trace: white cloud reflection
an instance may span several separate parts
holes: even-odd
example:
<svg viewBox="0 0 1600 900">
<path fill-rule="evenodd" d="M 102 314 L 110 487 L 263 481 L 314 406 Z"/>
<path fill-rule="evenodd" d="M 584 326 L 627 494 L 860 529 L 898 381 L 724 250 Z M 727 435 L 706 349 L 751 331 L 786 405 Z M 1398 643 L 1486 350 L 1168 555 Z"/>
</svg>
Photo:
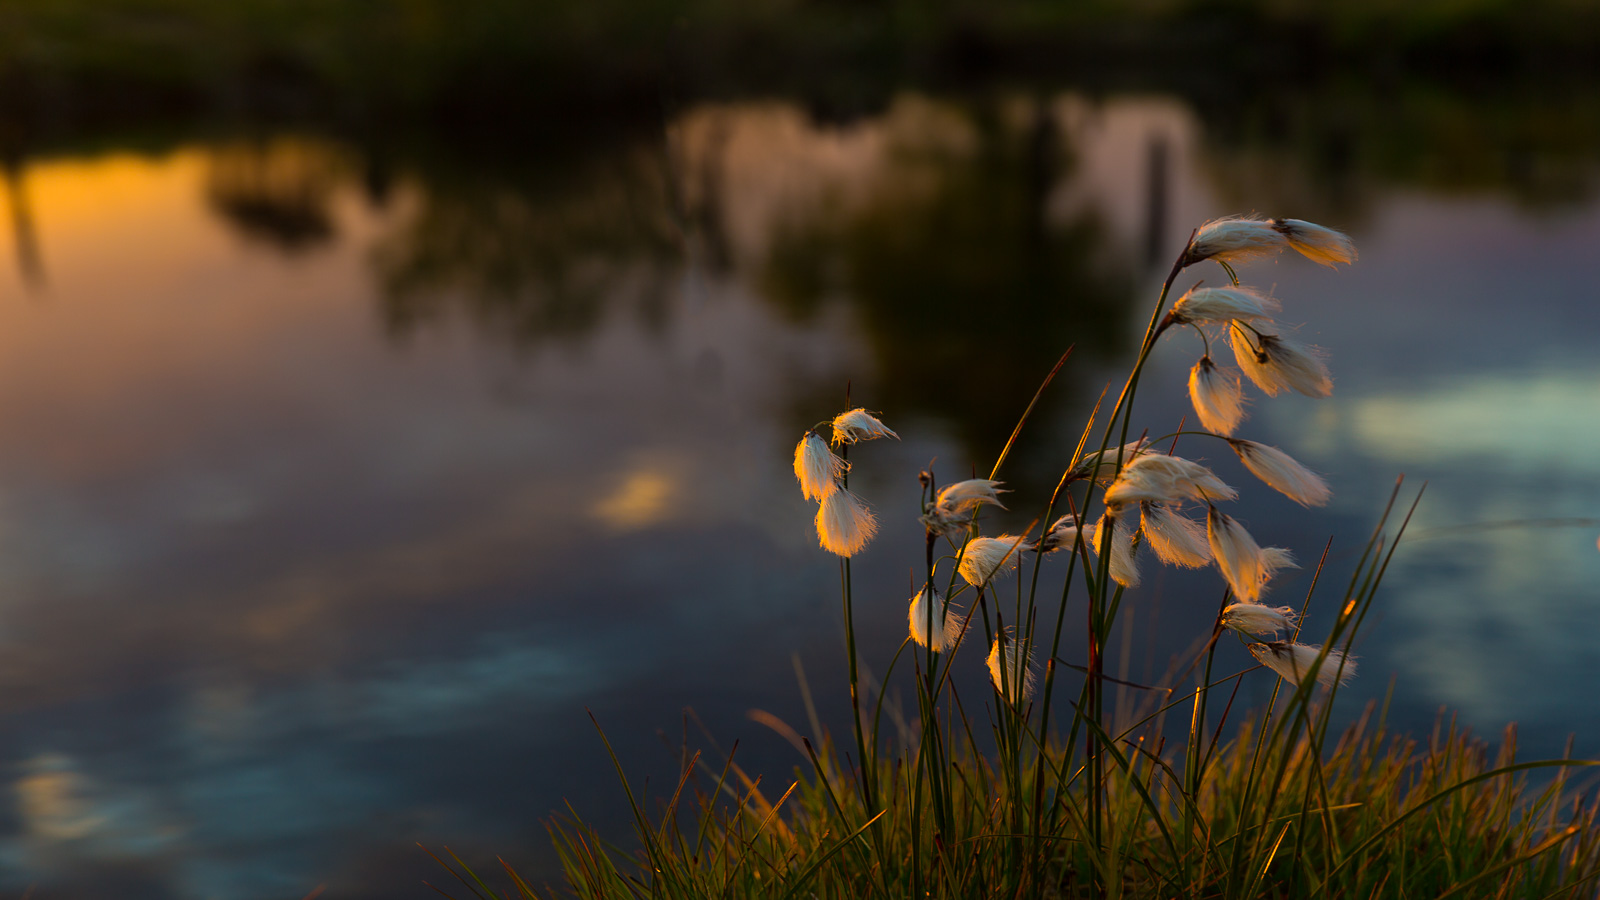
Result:
<svg viewBox="0 0 1600 900">
<path fill-rule="evenodd" d="M 1479 462 L 1486 479 L 1512 471 L 1529 472 L 1549 469 L 1600 476 L 1600 369 L 1565 369 L 1561 370 L 1457 375 L 1447 382 L 1428 385 L 1417 390 L 1364 397 L 1349 406 L 1343 423 L 1359 450 L 1383 461 L 1405 465 L 1421 460 L 1446 463 Z"/>
<path fill-rule="evenodd" d="M 1600 655 L 1586 623 L 1600 617 L 1600 553 L 1595 552 L 1600 491 L 1600 369 L 1565 369 L 1462 374 L 1448 381 L 1339 400 L 1304 425 L 1322 455 L 1368 459 L 1370 471 L 1407 471 L 1413 484 L 1430 484 L 1382 590 L 1383 625 L 1369 638 L 1399 673 L 1406 693 L 1462 709 L 1479 722 L 1520 721 L 1562 727 L 1570 719 L 1576 686 L 1590 683 Z"/>
</svg>

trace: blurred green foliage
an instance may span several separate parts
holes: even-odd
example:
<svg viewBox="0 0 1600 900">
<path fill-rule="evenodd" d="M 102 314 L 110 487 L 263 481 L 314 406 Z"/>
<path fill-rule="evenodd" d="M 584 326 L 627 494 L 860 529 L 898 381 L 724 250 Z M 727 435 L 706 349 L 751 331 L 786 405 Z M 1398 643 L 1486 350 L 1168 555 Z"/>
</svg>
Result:
<svg viewBox="0 0 1600 900">
<path fill-rule="evenodd" d="M 23 107 L 42 120 L 130 118 L 166 112 L 422 118 L 537 128 L 527 114 L 593 115 L 595 101 L 644 107 L 730 92 L 807 93 L 819 104 L 849 110 L 870 105 L 891 85 L 942 86 L 1000 73 L 1051 74 L 1074 81 L 1198 88 L 1217 81 L 1251 89 L 1244 79 L 1299 81 L 1334 67 L 1506 77 L 1593 70 L 1600 62 L 1600 6 L 1587 0 L 1351 0 L 1337 4 L 1299 0 L 1086 0 L 1069 4 L 1039 0 L 947 0 L 943 2 L 807 0 L 216 0 L 11 0 L 0 6 L 0 101 L 13 116 Z"/>
</svg>

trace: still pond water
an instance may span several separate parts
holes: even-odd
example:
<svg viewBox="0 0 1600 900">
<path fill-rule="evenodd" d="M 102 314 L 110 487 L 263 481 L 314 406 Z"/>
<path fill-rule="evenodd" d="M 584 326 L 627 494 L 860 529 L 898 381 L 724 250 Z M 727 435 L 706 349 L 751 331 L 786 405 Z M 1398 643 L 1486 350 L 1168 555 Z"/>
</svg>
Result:
<svg viewBox="0 0 1600 900">
<path fill-rule="evenodd" d="M 1424 733 L 1442 705 L 1487 736 L 1516 719 L 1527 752 L 1600 755 L 1600 297 L 1593 283 L 1600 201 L 1586 193 L 1531 204 L 1507 183 L 1460 188 L 1351 172 L 1331 181 L 1290 152 L 1220 146 L 1190 107 L 1164 96 L 1091 100 L 1073 94 L 959 102 L 906 94 L 877 116 L 828 125 L 781 101 L 696 107 L 670 118 L 661 134 L 606 146 L 553 166 L 441 171 L 302 133 L 35 158 L 9 170 L 0 276 L 0 895 L 190 898 L 421 897 L 440 875 L 414 842 L 551 871 L 543 822 L 567 800 L 604 827 L 623 829 L 621 794 L 585 709 L 594 711 L 634 776 L 666 777 L 686 727 L 697 746 L 740 744 L 745 767 L 781 781 L 802 759 L 746 714 L 761 708 L 807 731 L 795 660 L 836 734 L 846 729 L 836 562 L 818 549 L 788 461 L 801 430 L 854 401 L 880 411 L 904 439 L 862 447 L 852 481 L 882 515 L 884 531 L 854 569 L 864 662 L 881 668 L 903 636 L 910 571 L 920 558 L 915 474 L 931 460 L 945 481 L 987 468 L 1038 381 L 1068 344 L 1076 349 L 1008 467 L 1016 498 L 1049 490 L 1099 392 L 1127 365 L 1167 262 L 1196 223 L 1235 211 L 1297 216 L 1348 229 L 1362 250 L 1357 266 L 1331 272 L 1294 257 L 1243 269 L 1245 281 L 1274 291 L 1301 337 L 1330 351 L 1334 397 L 1260 399 L 1241 434 L 1280 446 L 1327 476 L 1336 493 L 1328 508 L 1303 512 L 1200 444 L 1185 447 L 1244 490 L 1235 512 L 1257 533 L 1314 561 L 1330 537 L 1337 585 L 1399 476 L 1428 489 L 1358 647 L 1362 674 L 1339 699 L 1347 717 L 1393 688 L 1392 723 Z M 1209 625 L 1220 581 L 1166 571 L 1131 596 L 1113 667 L 1152 680 Z M 1199 349 L 1192 334 L 1165 339 L 1145 379 L 1143 423 L 1168 432 L 1186 411 L 1182 382 Z M 982 659 L 972 656 L 967 690 L 979 697 Z M 1028 524 L 1020 511 L 990 528 Z"/>
</svg>

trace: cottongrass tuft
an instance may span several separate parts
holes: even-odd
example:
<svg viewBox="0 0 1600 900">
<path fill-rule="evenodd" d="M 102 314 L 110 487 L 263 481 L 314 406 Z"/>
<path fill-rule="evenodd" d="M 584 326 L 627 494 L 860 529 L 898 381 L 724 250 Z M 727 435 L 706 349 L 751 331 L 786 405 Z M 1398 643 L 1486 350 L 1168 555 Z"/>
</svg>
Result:
<svg viewBox="0 0 1600 900">
<path fill-rule="evenodd" d="M 839 489 L 838 480 L 848 466 L 847 462 L 832 452 L 823 438 L 815 432 L 807 432 L 795 448 L 793 466 L 804 495 L 807 499 L 821 501 Z"/>
<path fill-rule="evenodd" d="M 1296 686 L 1310 670 L 1324 649 L 1320 647 L 1286 642 L 1273 641 L 1248 645 L 1248 649 L 1257 660 Z M 1338 648 L 1329 648 L 1316 673 L 1316 681 L 1325 686 L 1330 686 L 1337 682 L 1341 684 L 1348 682 L 1356 674 L 1356 663 Z"/>
<path fill-rule="evenodd" d="M 1090 452 L 1082 456 L 1071 474 L 1073 478 L 1091 478 L 1103 482 L 1112 478 L 1117 474 L 1119 465 L 1125 467 L 1144 452 L 1151 442 L 1143 438 L 1118 447 L 1110 447 L 1103 451 Z"/>
<path fill-rule="evenodd" d="M 1102 551 L 1102 529 L 1107 519 L 1111 519 L 1109 574 L 1115 582 L 1124 587 L 1136 587 L 1140 582 L 1140 574 L 1134 554 L 1132 541 L 1135 525 L 1132 510 L 1123 509 L 1114 512 L 1109 511 L 1085 532 L 1084 538 L 1098 557 Z"/>
<path fill-rule="evenodd" d="M 1286 236 L 1276 229 L 1266 220 L 1257 217 L 1231 216 L 1208 221 L 1200 227 L 1185 252 L 1182 265 L 1188 266 L 1208 259 L 1230 264 L 1262 258 L 1276 254 L 1289 244 Z"/>
<path fill-rule="evenodd" d="M 1241 633 L 1256 635 L 1275 634 L 1292 630 L 1298 617 L 1296 612 L 1290 607 L 1271 607 L 1255 603 L 1232 603 L 1223 610 L 1221 619 L 1223 626 Z"/>
<path fill-rule="evenodd" d="M 1174 503 L 1183 500 L 1209 501 L 1237 499 L 1237 491 L 1222 481 L 1206 467 L 1187 459 L 1147 450 L 1126 466 L 1104 495 L 1105 505 L 1112 506 L 1142 502 Z"/>
<path fill-rule="evenodd" d="M 1196 287 L 1189 290 L 1176 301 L 1169 315 L 1174 324 L 1221 324 L 1235 320 L 1250 321 L 1268 319 L 1280 309 L 1279 301 L 1252 289 L 1241 287 L 1214 288 Z"/>
<path fill-rule="evenodd" d="M 1332 379 L 1316 348 L 1308 347 L 1277 335 L 1256 330 L 1253 340 L 1239 324 L 1233 324 L 1230 339 L 1235 358 L 1243 372 L 1265 393 L 1275 397 L 1280 391 L 1291 389 L 1311 397 L 1326 398 L 1332 394 Z"/>
<path fill-rule="evenodd" d="M 1070 549 L 1075 546 L 1080 531 L 1077 519 L 1072 513 L 1060 518 L 1050 526 L 1049 530 L 1030 548 L 1041 553 L 1051 553 L 1064 549 Z"/>
<path fill-rule="evenodd" d="M 1196 521 L 1163 504 L 1141 503 L 1141 524 L 1145 539 L 1160 560 L 1171 565 L 1189 568 L 1198 568 L 1206 565 L 1213 559 L 1204 528 Z"/>
<path fill-rule="evenodd" d="M 1265 590 L 1265 585 L 1281 570 L 1287 568 L 1300 568 L 1293 558 L 1292 552 L 1288 549 L 1276 547 L 1262 548 L 1259 566 L 1259 575 L 1261 590 Z"/>
<path fill-rule="evenodd" d="M 877 527 L 876 517 L 859 497 L 847 490 L 841 488 L 822 499 L 815 521 L 820 543 L 823 549 L 840 556 L 849 557 L 861 551 L 876 533 Z"/>
<path fill-rule="evenodd" d="M 1016 640 L 1000 637 L 995 640 L 986 661 L 994 688 L 1009 703 L 1013 705 L 1032 696 L 1035 685 L 1035 674 L 1032 668 L 1031 653 L 1025 653 Z M 1005 645 L 1004 652 L 1006 663 L 1003 672 L 1000 661 L 1002 641 Z"/>
<path fill-rule="evenodd" d="M 959 574 L 971 585 L 981 588 L 995 577 L 1016 570 L 1018 562 L 1017 548 L 1024 538 L 1003 534 L 997 537 L 976 537 L 967 542 L 958 567 Z"/>
<path fill-rule="evenodd" d="M 833 438 L 835 443 L 855 443 L 859 441 L 887 437 L 898 439 L 898 435 L 872 414 L 867 412 L 864 408 L 859 408 L 839 414 L 832 420 Z"/>
<path fill-rule="evenodd" d="M 1208 355 L 1202 357 L 1190 371 L 1189 390 L 1193 406 L 1205 428 L 1220 435 L 1229 436 L 1234 432 L 1245 417 L 1244 405 L 1245 401 L 1239 371 L 1231 368 L 1218 367 Z"/>
<path fill-rule="evenodd" d="M 955 649 L 961 639 L 963 628 L 962 617 L 931 584 L 911 598 L 908 615 L 910 635 L 915 642 L 936 652 L 945 652 Z"/>
<path fill-rule="evenodd" d="M 998 493 L 1008 492 L 998 487 L 1002 482 L 989 479 L 972 479 L 948 485 L 939 491 L 935 501 L 921 519 L 927 529 L 936 534 L 949 534 L 971 523 L 982 504 L 991 503 L 1001 508 L 1005 508 L 998 498 Z"/>
<path fill-rule="evenodd" d="M 1347 235 L 1330 228 L 1301 220 L 1284 218 L 1270 220 L 1271 226 L 1286 238 L 1290 246 L 1307 258 L 1322 265 L 1333 267 L 1340 263 L 1349 264 L 1356 260 L 1357 252 L 1354 243 Z"/>
<path fill-rule="evenodd" d="M 1278 448 L 1246 440 L 1230 439 L 1229 443 L 1246 467 L 1266 484 L 1303 506 L 1322 506 L 1331 498 L 1331 491 L 1325 481 Z"/>
<path fill-rule="evenodd" d="M 1004 509 L 998 498 L 998 493 L 1009 492 L 999 487 L 1004 482 L 988 479 L 971 479 L 947 485 L 938 492 L 936 505 L 956 512 L 960 512 L 983 503 L 991 503 Z"/>
<path fill-rule="evenodd" d="M 1216 565 L 1236 596 L 1248 602 L 1259 599 L 1263 583 L 1263 551 L 1247 530 L 1235 520 L 1212 506 L 1208 509 L 1207 528 L 1208 540 Z"/>
</svg>

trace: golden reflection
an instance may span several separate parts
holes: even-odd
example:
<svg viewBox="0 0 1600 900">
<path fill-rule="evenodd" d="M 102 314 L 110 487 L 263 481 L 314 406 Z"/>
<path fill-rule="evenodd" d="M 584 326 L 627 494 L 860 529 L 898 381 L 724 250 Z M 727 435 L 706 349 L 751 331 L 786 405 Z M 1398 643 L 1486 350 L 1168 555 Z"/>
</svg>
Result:
<svg viewBox="0 0 1600 900">
<path fill-rule="evenodd" d="M 262 642 L 273 643 L 290 639 L 304 630 L 314 628 L 326 612 L 328 589 L 314 577 L 301 576 L 290 579 L 289 583 L 284 585 L 275 603 L 254 608 L 244 617 L 245 631 L 254 639 Z"/>
<path fill-rule="evenodd" d="M 670 508 L 681 492 L 679 483 L 670 476 L 659 471 L 646 469 L 628 473 L 612 493 L 599 501 L 593 508 L 594 516 L 616 531 L 631 531 L 661 522 L 670 517 Z"/>
<path fill-rule="evenodd" d="M 156 159 L 125 154 L 30 163 L 26 177 L 38 241 L 50 263 L 50 305 L 0 304 L 0 377 L 20 388 L 0 395 L 0 449 L 68 480 L 119 474 L 165 458 L 212 427 L 197 410 L 253 410 L 249 420 L 264 423 L 293 407 L 297 380 L 321 361 L 347 356 L 351 347 L 372 342 L 367 308 L 359 290 L 367 275 L 359 254 L 328 255 L 298 267 L 261 253 L 245 253 L 204 202 L 210 164 L 205 150 L 186 150 Z M 340 221 L 369 229 L 357 204 L 335 205 Z M 291 155 L 313 156 L 314 146 Z"/>
<path fill-rule="evenodd" d="M 90 803 L 84 798 L 86 785 L 83 776 L 74 770 L 70 760 L 57 754 L 45 754 L 28 761 L 26 766 L 31 772 L 18 779 L 13 786 L 18 800 L 18 810 L 28 832 L 35 836 L 51 840 L 76 840 L 90 836 L 106 824 L 105 816 L 93 814 Z"/>
</svg>

